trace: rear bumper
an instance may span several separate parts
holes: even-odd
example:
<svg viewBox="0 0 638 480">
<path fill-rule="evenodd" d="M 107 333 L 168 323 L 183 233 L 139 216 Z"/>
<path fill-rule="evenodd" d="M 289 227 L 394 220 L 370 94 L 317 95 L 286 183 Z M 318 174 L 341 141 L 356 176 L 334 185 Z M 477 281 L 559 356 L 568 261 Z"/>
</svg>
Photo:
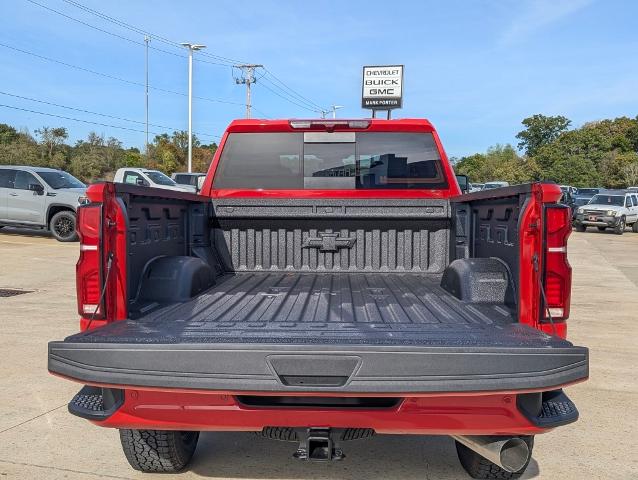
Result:
<svg viewBox="0 0 638 480">
<path fill-rule="evenodd" d="M 589 220 L 588 216 L 580 214 L 577 214 L 576 218 L 574 223 L 583 225 L 588 226 L 592 226 L 615 227 L 619 222 L 621 217 L 603 216 L 599 216 L 594 220 Z"/>
<path fill-rule="evenodd" d="M 561 346 L 529 347 L 472 347 L 466 348 L 402 346 L 323 346 L 243 344 L 148 344 L 76 343 L 68 342 L 50 342 L 48 367 L 51 372 L 83 383 L 147 388 L 200 390 L 223 392 L 275 392 L 283 394 L 294 394 L 299 392 L 346 393 L 446 393 L 536 390 L 549 390 L 586 379 L 588 375 L 588 350 L 562 341 Z"/>
<path fill-rule="evenodd" d="M 535 435 L 574 421 L 578 418 L 578 411 L 561 390 L 541 393 L 469 395 L 442 395 L 419 397 L 372 398 L 368 397 L 349 398 L 352 402 L 342 402 L 348 397 L 325 397 L 245 396 L 230 394 L 200 393 L 173 391 L 123 390 L 85 386 L 69 405 L 69 412 L 92 421 L 97 425 L 114 428 L 209 431 L 260 431 L 268 427 L 372 429 L 378 433 L 395 434 L 488 435 Z M 87 403 L 96 405 L 96 395 L 104 391 L 104 412 L 87 409 Z M 115 404 L 113 399 L 122 399 Z"/>
</svg>

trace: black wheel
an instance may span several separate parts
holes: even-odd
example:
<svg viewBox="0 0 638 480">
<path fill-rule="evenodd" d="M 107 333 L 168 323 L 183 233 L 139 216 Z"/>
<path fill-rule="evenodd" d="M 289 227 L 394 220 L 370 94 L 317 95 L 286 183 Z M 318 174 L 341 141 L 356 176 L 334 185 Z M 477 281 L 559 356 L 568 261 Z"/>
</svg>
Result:
<svg viewBox="0 0 638 480">
<path fill-rule="evenodd" d="M 479 479 L 517 479 L 524 473 L 529 463 L 529 459 L 522 469 L 517 472 L 508 472 L 457 441 L 455 441 L 457 453 L 461 464 L 466 471 L 472 478 Z M 534 442 L 534 436 L 521 437 L 527 443 L 530 451 L 530 461 Z"/>
<path fill-rule="evenodd" d="M 622 235 L 624 232 L 626 226 L 626 222 L 625 217 L 622 217 L 614 229 L 614 233 L 618 235 Z"/>
<path fill-rule="evenodd" d="M 200 432 L 180 431 L 145 430 L 138 430 L 120 429 L 120 437 L 123 451 L 130 465 L 135 469 L 143 472 L 174 473 L 182 470 L 190 461 L 196 448 Z"/>
<path fill-rule="evenodd" d="M 581 232 L 585 232 L 586 230 L 586 226 L 582 224 L 577 224 L 575 225 L 576 231 Z"/>
<path fill-rule="evenodd" d="M 603 232 L 607 230 L 605 229 L 608 228 L 603 226 L 599 226 L 597 227 L 598 231 L 599 231 Z"/>
<path fill-rule="evenodd" d="M 632 228 L 632 232 L 637 233 L 638 233 L 638 221 L 637 221 L 633 223 Z M 2 228 L 1 226 L 0 228 Z"/>
<path fill-rule="evenodd" d="M 76 217 L 74 212 L 70 211 L 62 211 L 55 214 L 51 219 L 49 227 L 51 232 L 56 239 L 61 242 L 69 242 L 76 241 L 78 238 L 76 231 Z"/>
</svg>

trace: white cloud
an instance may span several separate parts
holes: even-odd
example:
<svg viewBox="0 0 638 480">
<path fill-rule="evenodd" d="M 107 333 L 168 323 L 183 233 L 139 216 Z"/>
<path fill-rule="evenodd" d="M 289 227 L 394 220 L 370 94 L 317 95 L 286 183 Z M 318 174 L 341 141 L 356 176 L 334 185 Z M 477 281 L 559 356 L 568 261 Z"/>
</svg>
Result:
<svg viewBox="0 0 638 480">
<path fill-rule="evenodd" d="M 570 16 L 588 6 L 594 0 L 534 0 L 525 6 L 521 12 L 513 18 L 510 24 L 505 28 L 500 37 L 500 45 L 507 45 L 529 36 L 549 25 Z"/>
</svg>

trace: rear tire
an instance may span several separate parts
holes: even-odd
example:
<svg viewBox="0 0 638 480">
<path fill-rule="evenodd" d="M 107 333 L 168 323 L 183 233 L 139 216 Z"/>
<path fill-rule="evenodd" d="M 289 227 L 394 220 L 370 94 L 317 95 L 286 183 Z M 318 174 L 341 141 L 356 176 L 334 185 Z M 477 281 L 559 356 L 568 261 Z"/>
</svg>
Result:
<svg viewBox="0 0 638 480">
<path fill-rule="evenodd" d="M 605 230 L 606 232 L 607 227 L 599 226 L 597 227 L 598 231 L 604 232 Z"/>
<path fill-rule="evenodd" d="M 472 478 L 479 479 L 495 479 L 506 480 L 519 478 L 525 471 L 529 463 L 529 460 L 522 469 L 517 472 L 508 472 L 457 441 L 455 441 L 457 454 L 461 464 L 465 470 Z M 534 436 L 520 436 L 528 445 L 530 452 L 530 461 L 534 443 Z"/>
<path fill-rule="evenodd" d="M 632 228 L 632 232 L 634 233 L 638 233 L 638 221 L 637 221 L 633 223 Z M 2 228 L 1 226 L 0 228 Z"/>
<path fill-rule="evenodd" d="M 195 451 L 199 436 L 199 432 L 185 431 L 139 430 L 120 429 L 120 439 L 124 453 L 130 465 L 135 469 L 142 472 L 173 473 L 181 471 L 190 461 Z"/>
<path fill-rule="evenodd" d="M 79 240 L 76 230 L 76 216 L 74 212 L 67 210 L 61 211 L 53 215 L 49 224 L 49 229 L 54 237 L 61 242 L 71 242 Z"/>
<path fill-rule="evenodd" d="M 576 231 L 581 232 L 585 232 L 587 227 L 584 225 L 580 224 L 576 224 L 575 229 L 576 227 Z"/>
<path fill-rule="evenodd" d="M 626 224 L 626 221 L 624 217 L 622 217 L 619 221 L 617 226 L 615 227 L 614 228 L 614 233 L 618 235 L 622 235 L 624 232 Z"/>
</svg>

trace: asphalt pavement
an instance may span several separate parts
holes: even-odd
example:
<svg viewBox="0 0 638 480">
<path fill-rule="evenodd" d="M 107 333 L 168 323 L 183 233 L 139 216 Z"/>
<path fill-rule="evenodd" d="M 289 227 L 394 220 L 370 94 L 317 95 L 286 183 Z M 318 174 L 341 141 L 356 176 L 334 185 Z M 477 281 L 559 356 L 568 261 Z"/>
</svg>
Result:
<svg viewBox="0 0 638 480">
<path fill-rule="evenodd" d="M 57 479 L 126 478 L 166 479 L 174 476 L 142 474 L 130 469 L 121 450 L 117 431 L 98 427 L 67 413 L 66 404 L 79 389 L 78 385 L 49 375 L 46 368 L 47 342 L 77 332 L 78 325 L 75 296 L 75 265 L 79 249 L 77 243 L 61 244 L 43 233 L 0 229 L 0 288 L 30 291 L 0 300 L 0 479 L 36 478 Z M 635 413 L 638 396 L 638 236 L 629 230 L 622 236 L 601 232 L 573 233 L 569 243 L 569 256 L 573 269 L 572 309 L 568 327 L 570 340 L 591 349 L 591 376 L 589 381 L 570 387 L 568 393 L 578 406 L 581 416 L 579 422 L 537 437 L 533 459 L 523 479 L 638 479 L 638 458 L 635 453 L 638 417 Z M 260 439 L 249 433 L 203 433 L 190 469 L 174 478 L 251 479 L 469 479 L 458 462 L 452 441 L 449 437 L 383 436 L 346 444 L 344 461 L 326 464 L 304 463 L 292 459 L 294 444 Z"/>
</svg>

